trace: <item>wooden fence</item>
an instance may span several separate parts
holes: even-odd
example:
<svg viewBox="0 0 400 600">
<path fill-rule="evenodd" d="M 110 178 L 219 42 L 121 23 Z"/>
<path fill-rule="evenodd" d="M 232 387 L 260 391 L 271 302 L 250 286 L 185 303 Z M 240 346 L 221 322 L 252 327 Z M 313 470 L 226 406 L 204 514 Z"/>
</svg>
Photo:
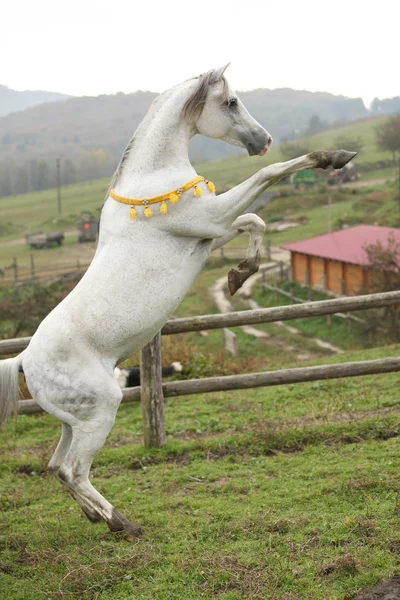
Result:
<svg viewBox="0 0 400 600">
<path fill-rule="evenodd" d="M 20 262 L 15 256 L 10 265 L 0 270 L 0 286 L 5 285 L 25 283 L 31 283 L 33 284 L 50 280 L 54 278 L 71 275 L 83 274 L 91 263 L 87 261 L 83 262 L 78 258 L 74 264 L 70 262 L 57 262 L 45 264 L 36 262 L 33 254 L 29 254 L 29 265 L 26 261 Z"/>
<path fill-rule="evenodd" d="M 254 325 L 294 319 L 385 307 L 392 305 L 400 305 L 400 291 L 304 303 L 302 304 L 211 315 L 172 319 L 167 322 L 161 331 L 141 352 L 141 386 L 123 390 L 123 402 L 142 400 L 144 440 L 146 446 L 162 446 L 165 442 L 164 409 L 164 397 L 221 391 L 227 391 L 255 387 L 276 385 L 400 371 L 400 357 L 309 367 L 285 369 L 275 371 L 187 380 L 163 383 L 161 377 L 161 335 L 171 335 L 181 333 L 246 325 Z M 0 356 L 22 352 L 28 345 L 31 338 L 18 338 L 0 341 Z M 21 400 L 19 404 L 19 412 L 29 414 L 41 412 L 41 408 L 32 400 Z"/>
<path fill-rule="evenodd" d="M 65 261 L 54 260 L 54 255 L 48 263 L 37 259 L 40 250 L 34 253 L 30 253 L 29 257 L 20 258 L 14 257 L 9 265 L 0 268 L 0 285 L 21 284 L 33 284 L 50 280 L 54 278 L 73 276 L 78 274 L 82 275 L 90 265 L 90 261 L 77 258 L 74 264 L 68 257 Z M 229 259 L 240 258 L 244 258 L 248 247 L 246 246 L 227 245 L 213 252 L 211 256 L 219 256 Z M 268 239 L 263 252 L 269 261 L 271 255 L 271 247 Z M 47 249 L 41 252 L 47 252 Z"/>
<path fill-rule="evenodd" d="M 274 293 L 275 300 L 277 300 L 277 294 L 282 295 L 287 298 L 290 299 L 291 303 L 298 303 L 302 304 L 307 302 L 307 300 L 295 296 L 293 290 L 294 284 L 293 280 L 291 283 L 290 292 L 288 292 L 277 286 L 270 285 L 263 281 L 263 288 L 268 290 Z M 366 324 L 365 320 L 351 314 L 336 312 L 333 316 L 340 318 L 345 319 L 349 322 L 353 321 L 362 324 Z M 308 301 L 312 301 L 312 289 L 311 286 L 308 290 Z M 332 324 L 331 319 L 332 315 L 327 316 L 329 326 Z"/>
</svg>

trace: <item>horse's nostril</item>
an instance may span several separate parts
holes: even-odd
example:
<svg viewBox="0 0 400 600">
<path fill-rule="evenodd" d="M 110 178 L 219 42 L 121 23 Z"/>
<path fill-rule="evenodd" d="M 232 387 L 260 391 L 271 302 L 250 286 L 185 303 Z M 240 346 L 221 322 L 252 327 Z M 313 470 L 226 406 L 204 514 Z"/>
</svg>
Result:
<svg viewBox="0 0 400 600">
<path fill-rule="evenodd" d="M 271 136 L 269 136 L 267 144 L 268 145 L 268 149 L 272 144 L 273 140 Z"/>
</svg>

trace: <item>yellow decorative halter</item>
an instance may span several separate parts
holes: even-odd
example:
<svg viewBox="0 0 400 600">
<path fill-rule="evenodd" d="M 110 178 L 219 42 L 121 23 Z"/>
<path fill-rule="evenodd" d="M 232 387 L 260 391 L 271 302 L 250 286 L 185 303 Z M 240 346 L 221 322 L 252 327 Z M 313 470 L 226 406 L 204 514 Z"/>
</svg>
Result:
<svg viewBox="0 0 400 600">
<path fill-rule="evenodd" d="M 117 201 L 123 203 L 130 205 L 130 218 L 135 219 L 137 215 L 135 206 L 139 205 L 144 206 L 144 215 L 148 217 L 152 216 L 153 212 L 148 205 L 159 203 L 161 203 L 160 212 L 165 215 L 168 211 L 167 200 L 174 204 L 179 200 L 183 193 L 193 187 L 194 189 L 194 196 L 202 196 L 202 191 L 198 184 L 203 181 L 207 184 L 208 188 L 211 192 L 215 192 L 215 185 L 201 176 L 197 176 L 180 187 L 161 195 L 149 198 L 140 199 L 124 197 L 118 194 L 113 190 L 110 191 L 110 196 Z"/>
</svg>

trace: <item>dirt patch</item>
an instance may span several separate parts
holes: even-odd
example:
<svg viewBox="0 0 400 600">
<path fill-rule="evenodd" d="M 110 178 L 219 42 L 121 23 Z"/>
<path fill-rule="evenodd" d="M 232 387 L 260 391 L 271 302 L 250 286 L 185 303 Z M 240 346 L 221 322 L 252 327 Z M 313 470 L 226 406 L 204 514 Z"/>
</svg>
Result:
<svg viewBox="0 0 400 600">
<path fill-rule="evenodd" d="M 339 557 L 333 562 L 322 567 L 319 573 L 320 576 L 325 578 L 334 573 L 339 573 L 343 575 L 354 575 L 357 571 L 357 564 L 355 558 L 350 553 L 346 553 Z"/>
<path fill-rule="evenodd" d="M 36 467 L 30 464 L 22 464 L 24 465 L 20 465 L 13 470 L 13 473 L 28 476 L 44 475 L 47 471 L 46 469 Z"/>
<path fill-rule="evenodd" d="M 394 575 L 393 577 L 387 580 L 380 583 L 369 591 L 361 593 L 361 595 L 359 595 L 353 600 L 399 600 L 400 596 L 400 575 Z"/>
</svg>

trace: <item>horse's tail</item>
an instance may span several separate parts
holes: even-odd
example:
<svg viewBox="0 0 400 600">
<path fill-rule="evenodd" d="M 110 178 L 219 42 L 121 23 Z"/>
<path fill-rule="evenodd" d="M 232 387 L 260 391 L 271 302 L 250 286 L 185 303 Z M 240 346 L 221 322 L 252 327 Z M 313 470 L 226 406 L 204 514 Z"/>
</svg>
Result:
<svg viewBox="0 0 400 600">
<path fill-rule="evenodd" d="M 18 356 L 0 361 L 0 424 L 12 415 L 17 413 L 18 406 L 19 386 L 19 371 L 22 360 L 22 353 Z"/>
</svg>

